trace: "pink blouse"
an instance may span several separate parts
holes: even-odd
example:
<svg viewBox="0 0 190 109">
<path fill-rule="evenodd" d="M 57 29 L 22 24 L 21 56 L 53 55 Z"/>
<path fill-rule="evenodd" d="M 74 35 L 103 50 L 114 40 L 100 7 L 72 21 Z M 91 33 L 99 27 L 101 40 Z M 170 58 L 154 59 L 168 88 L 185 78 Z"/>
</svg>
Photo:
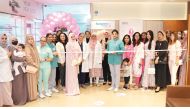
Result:
<svg viewBox="0 0 190 109">
<path fill-rule="evenodd" d="M 132 45 L 128 45 L 126 46 L 125 44 L 125 52 L 123 54 L 123 59 L 127 58 L 130 59 L 131 63 L 132 62 L 134 54 L 133 49 L 133 45 L 131 44 Z"/>
</svg>

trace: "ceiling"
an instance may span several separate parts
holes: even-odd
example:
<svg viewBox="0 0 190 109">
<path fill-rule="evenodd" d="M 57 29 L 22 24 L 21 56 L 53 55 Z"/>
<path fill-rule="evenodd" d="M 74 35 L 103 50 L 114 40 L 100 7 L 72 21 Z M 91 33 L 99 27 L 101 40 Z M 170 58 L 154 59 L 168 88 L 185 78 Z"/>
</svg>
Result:
<svg viewBox="0 0 190 109">
<path fill-rule="evenodd" d="M 39 2 L 39 3 L 48 5 L 49 3 L 49 5 L 52 4 L 71 4 L 86 3 L 94 3 L 109 2 L 185 2 L 190 1 L 190 0 L 32 0 L 38 2 Z"/>
</svg>

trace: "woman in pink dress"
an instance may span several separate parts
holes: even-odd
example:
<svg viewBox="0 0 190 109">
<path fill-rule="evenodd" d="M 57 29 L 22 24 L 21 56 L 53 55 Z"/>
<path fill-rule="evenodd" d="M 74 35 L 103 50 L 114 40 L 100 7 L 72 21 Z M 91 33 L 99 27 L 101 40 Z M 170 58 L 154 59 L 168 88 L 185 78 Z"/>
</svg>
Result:
<svg viewBox="0 0 190 109">
<path fill-rule="evenodd" d="M 66 56 L 66 95 L 72 96 L 75 95 L 79 95 L 80 93 L 78 80 L 79 66 L 82 60 L 82 53 L 79 45 L 76 41 L 76 38 L 74 33 L 70 33 L 68 37 L 69 39 L 69 40 L 66 46 L 67 51 Z"/>
<path fill-rule="evenodd" d="M 140 41 L 144 43 L 144 50 L 145 48 L 145 42 L 146 44 L 148 40 L 147 39 L 147 32 L 142 32 L 141 34 L 142 40 Z M 144 72 L 145 66 L 145 59 L 142 59 L 142 74 L 140 78 L 141 84 L 142 82 L 142 76 Z M 144 55 L 145 55 L 145 54 L 144 53 Z"/>
<path fill-rule="evenodd" d="M 132 62 L 133 64 L 133 55 L 134 57 L 133 47 L 132 43 L 131 38 L 127 33 L 123 38 L 123 42 L 125 47 L 125 52 L 123 54 L 123 59 L 128 58 L 129 60 L 130 65 Z M 131 72 L 129 84 L 131 85 L 132 83 L 132 74 Z"/>
<path fill-rule="evenodd" d="M 130 63 L 132 63 L 133 55 L 134 55 L 133 48 L 133 47 L 130 36 L 127 34 L 123 37 L 123 42 L 125 47 L 125 51 L 127 52 L 124 52 L 123 57 L 123 59 L 127 58 L 130 59 Z"/>
</svg>

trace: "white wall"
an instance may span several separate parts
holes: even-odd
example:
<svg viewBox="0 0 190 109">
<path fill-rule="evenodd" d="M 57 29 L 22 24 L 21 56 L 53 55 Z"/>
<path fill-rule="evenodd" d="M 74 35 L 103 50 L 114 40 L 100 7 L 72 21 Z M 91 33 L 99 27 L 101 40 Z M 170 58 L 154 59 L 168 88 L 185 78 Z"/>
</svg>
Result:
<svg viewBox="0 0 190 109">
<path fill-rule="evenodd" d="M 131 36 L 136 32 L 141 32 L 139 33 L 143 32 L 143 20 L 129 19 L 125 19 L 127 20 L 121 20 L 119 21 L 119 25 L 120 39 L 123 39 L 123 37 L 125 34 L 129 34 Z"/>
<path fill-rule="evenodd" d="M 154 38 L 156 41 L 157 37 L 157 32 L 163 30 L 163 21 L 159 20 L 146 20 L 144 21 L 143 22 L 143 31 L 145 31 L 145 32 L 149 30 L 152 30 L 154 33 Z"/>
<path fill-rule="evenodd" d="M 93 3 L 91 13 L 92 11 L 92 19 L 95 20 L 112 20 L 129 19 L 133 19 L 152 20 L 174 20 L 172 19 L 179 20 L 186 20 L 187 18 L 187 3 L 185 2 L 113 2 L 109 3 L 103 2 L 105 3 Z M 99 13 L 94 13 L 97 12 Z"/>
</svg>

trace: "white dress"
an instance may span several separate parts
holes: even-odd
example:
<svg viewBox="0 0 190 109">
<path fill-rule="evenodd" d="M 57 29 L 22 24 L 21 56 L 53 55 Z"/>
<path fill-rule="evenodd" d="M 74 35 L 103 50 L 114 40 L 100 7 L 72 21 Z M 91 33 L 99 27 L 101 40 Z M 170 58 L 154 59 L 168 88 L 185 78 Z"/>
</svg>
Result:
<svg viewBox="0 0 190 109">
<path fill-rule="evenodd" d="M 5 50 L 0 46 L 0 70 L 1 68 L 0 75 L 0 107 L 2 107 L 4 105 L 13 105 L 12 94 L 12 87 L 11 82 L 13 79 L 12 73 L 11 70 L 11 63 L 9 58 L 7 54 L 7 51 Z"/>
<path fill-rule="evenodd" d="M 95 44 L 95 49 L 94 50 L 90 49 L 89 60 L 89 70 L 90 68 L 89 76 L 92 77 L 101 77 L 102 63 L 102 48 L 101 44 L 97 41 L 96 46 Z"/>
<path fill-rule="evenodd" d="M 155 50 L 155 41 L 152 41 L 151 48 L 150 52 L 148 48 L 149 43 L 148 41 L 145 45 L 145 65 L 144 72 L 142 78 L 142 86 L 145 87 L 154 87 L 155 85 L 155 74 L 148 74 L 148 68 L 152 67 L 155 68 L 154 64 L 150 64 L 151 61 L 153 61 L 151 60 L 155 58 L 155 52 L 152 50 Z"/>
<path fill-rule="evenodd" d="M 168 53 L 169 57 L 169 61 L 168 64 L 169 62 L 169 67 L 171 78 L 171 84 L 174 85 L 175 85 L 176 81 L 176 77 L 177 71 L 179 67 L 179 64 L 176 64 L 176 59 L 177 55 L 179 58 L 181 55 L 181 49 L 180 51 L 181 47 L 181 43 L 177 40 L 175 44 L 171 44 L 168 46 L 169 54 Z"/>
<path fill-rule="evenodd" d="M 134 60 L 132 65 L 133 69 L 132 67 L 133 76 L 136 77 L 140 77 L 142 73 L 142 65 L 141 60 L 144 59 L 144 45 L 141 41 L 139 45 L 134 47 L 134 56 L 133 60 Z M 138 65 L 141 64 L 141 66 Z"/>
</svg>

